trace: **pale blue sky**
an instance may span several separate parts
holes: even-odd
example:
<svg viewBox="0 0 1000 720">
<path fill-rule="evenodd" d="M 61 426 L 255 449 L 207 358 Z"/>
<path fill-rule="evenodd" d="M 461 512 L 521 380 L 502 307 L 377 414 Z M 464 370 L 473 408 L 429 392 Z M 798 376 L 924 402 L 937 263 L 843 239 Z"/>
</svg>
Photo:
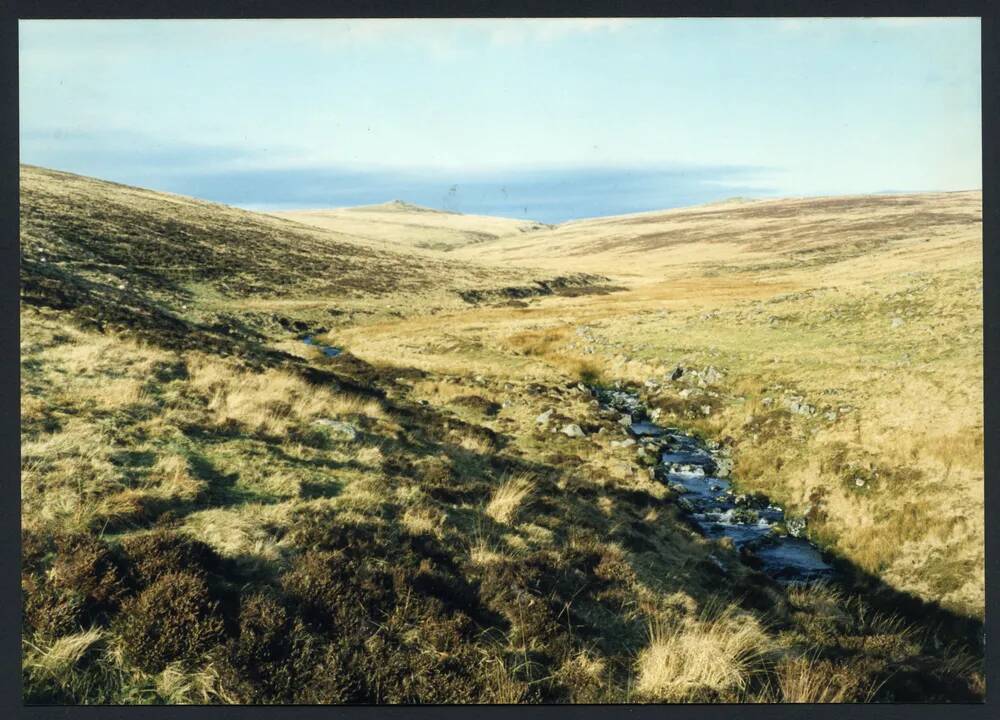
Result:
<svg viewBox="0 0 1000 720">
<path fill-rule="evenodd" d="M 728 197 L 971 189 L 981 187 L 980 42 L 978 19 L 738 20 L 594 20 L 246 21 L 21 21 L 20 26 L 21 161 L 256 208 L 342 206 L 399 198 L 432 206 L 553 221 L 690 204 Z"/>
</svg>

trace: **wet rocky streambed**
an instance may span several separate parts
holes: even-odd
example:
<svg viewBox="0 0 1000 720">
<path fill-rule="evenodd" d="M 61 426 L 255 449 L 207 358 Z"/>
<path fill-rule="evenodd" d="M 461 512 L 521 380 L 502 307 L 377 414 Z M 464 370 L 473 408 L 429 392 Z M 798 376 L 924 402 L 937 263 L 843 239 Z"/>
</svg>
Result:
<svg viewBox="0 0 1000 720">
<path fill-rule="evenodd" d="M 306 335 L 300 339 L 307 345 L 315 347 L 327 357 L 337 357 L 342 351 L 341 349 L 333 346 L 322 344 L 317 342 L 312 335 Z"/>
<path fill-rule="evenodd" d="M 602 405 L 620 413 L 619 422 L 630 437 L 621 444 L 638 444 L 644 453 L 658 458 L 653 475 L 679 496 L 678 505 L 705 536 L 715 539 L 728 538 L 747 564 L 783 583 L 806 583 L 832 576 L 833 568 L 824 558 L 819 548 L 801 535 L 805 526 L 804 521 L 787 518 L 783 509 L 761 494 L 739 494 L 728 479 L 731 460 L 715 443 L 705 443 L 677 429 L 661 426 L 652 421 L 636 395 L 622 391 L 596 388 L 592 391 Z"/>
</svg>

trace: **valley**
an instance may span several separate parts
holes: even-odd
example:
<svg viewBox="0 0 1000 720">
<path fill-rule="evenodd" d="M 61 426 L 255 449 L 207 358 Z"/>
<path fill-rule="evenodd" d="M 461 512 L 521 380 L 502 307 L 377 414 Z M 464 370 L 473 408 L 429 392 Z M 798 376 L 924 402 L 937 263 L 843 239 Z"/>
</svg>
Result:
<svg viewBox="0 0 1000 720">
<path fill-rule="evenodd" d="M 21 337 L 23 672 L 28 703 L 792 702 L 981 700 L 984 605 L 982 199 L 980 192 L 742 201 L 549 225 L 436 211 L 399 202 L 356 208 L 266 214 L 23 165 L 21 169 Z"/>
</svg>

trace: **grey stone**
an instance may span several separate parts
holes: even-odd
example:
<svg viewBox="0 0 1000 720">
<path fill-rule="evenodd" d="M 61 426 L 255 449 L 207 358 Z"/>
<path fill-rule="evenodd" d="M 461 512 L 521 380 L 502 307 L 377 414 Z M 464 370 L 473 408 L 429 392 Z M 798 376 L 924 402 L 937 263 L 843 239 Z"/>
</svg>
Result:
<svg viewBox="0 0 1000 720">
<path fill-rule="evenodd" d="M 315 421 L 315 424 L 329 428 L 332 433 L 350 441 L 356 440 L 359 432 L 357 428 L 350 423 L 326 418 L 322 418 Z"/>
</svg>

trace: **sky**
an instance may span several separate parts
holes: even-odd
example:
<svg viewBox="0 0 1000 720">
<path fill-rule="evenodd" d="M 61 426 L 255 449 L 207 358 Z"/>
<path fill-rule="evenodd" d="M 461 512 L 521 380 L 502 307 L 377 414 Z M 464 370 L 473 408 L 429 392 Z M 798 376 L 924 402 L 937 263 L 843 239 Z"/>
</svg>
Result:
<svg viewBox="0 0 1000 720">
<path fill-rule="evenodd" d="M 20 21 L 20 161 L 255 209 L 343 207 L 399 199 L 436 208 L 552 222 L 696 204 L 730 198 L 977 189 L 981 187 L 980 27 L 978 19 L 749 19 Z"/>
</svg>

